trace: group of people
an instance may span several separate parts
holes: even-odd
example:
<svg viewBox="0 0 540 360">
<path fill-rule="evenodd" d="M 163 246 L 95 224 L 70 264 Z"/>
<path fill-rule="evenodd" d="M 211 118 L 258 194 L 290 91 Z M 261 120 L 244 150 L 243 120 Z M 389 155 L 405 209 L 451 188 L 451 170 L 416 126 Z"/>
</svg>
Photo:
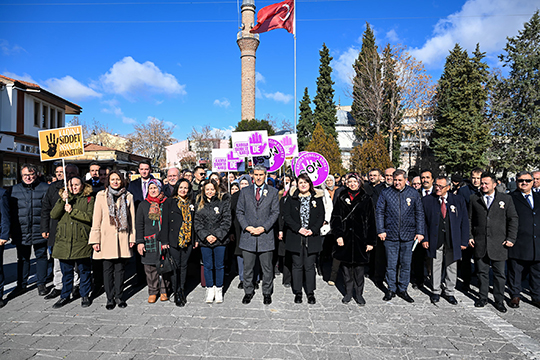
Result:
<svg viewBox="0 0 540 360">
<path fill-rule="evenodd" d="M 369 277 L 384 293 L 383 300 L 388 301 L 397 296 L 408 302 L 415 302 L 408 292 L 409 283 L 418 288 L 431 283 L 431 303 L 438 303 L 442 297 L 452 304 L 458 303 L 454 295 L 459 271 L 465 292 L 470 290 L 473 257 L 479 292 L 475 307 L 487 305 L 490 268 L 493 272 L 495 309 L 505 313 L 504 294 L 506 284 L 510 293 L 509 307 L 519 307 L 522 278 L 528 273 L 533 305 L 540 307 L 540 245 L 536 228 L 540 221 L 540 172 L 520 172 L 516 178 L 517 189 L 508 194 L 501 189 L 494 175 L 474 168 L 467 183 L 458 175 L 449 178 L 424 171 L 417 177 L 408 178 L 406 172 L 398 169 L 372 170 L 364 177 L 352 172 L 343 177 L 330 175 L 321 186 L 315 187 L 307 173 L 294 178 L 286 175 L 279 179 L 268 174 L 265 166 L 255 166 L 249 175 L 223 177 L 217 173 L 208 174 L 202 166 L 191 170 L 169 169 L 163 181 L 153 178 L 150 163 L 143 160 L 138 167 L 139 178 L 129 182 L 120 171 L 103 169 L 97 161 L 89 165 L 89 180 L 81 178 L 77 166 L 70 164 L 55 168 L 56 181 L 49 185 L 39 180 L 37 167 L 25 163 L 21 170 L 22 182 L 7 190 L 0 189 L 0 265 L 6 242 L 11 238 L 17 249 L 17 286 L 8 296 L 13 298 L 27 291 L 32 247 L 35 255 L 38 294 L 48 299 L 59 298 L 52 307 L 59 309 L 80 295 L 82 307 L 88 307 L 104 289 L 107 309 L 127 307 L 124 295 L 126 264 L 134 255 L 139 283 L 148 285 L 148 303 L 172 299 L 179 308 L 187 303 L 186 283 L 189 259 L 196 248 L 202 260 L 201 283 L 206 289 L 205 302 L 224 302 L 225 268 L 236 267 L 240 280 L 238 287 L 244 290 L 243 304 L 251 303 L 260 282 L 263 304 L 271 304 L 276 268 L 283 273 L 283 284 L 292 289 L 295 303 L 302 303 L 305 292 L 307 304 L 315 304 L 316 275 L 326 262 L 331 262 L 330 285 L 334 285 L 341 269 L 345 292 L 341 302 L 364 305 L 364 278 Z M 47 289 L 49 252 L 53 260 L 53 289 Z M 3 304 L 4 274 L 0 266 L 0 308 Z M 508 259 L 508 277 L 504 270 Z"/>
</svg>

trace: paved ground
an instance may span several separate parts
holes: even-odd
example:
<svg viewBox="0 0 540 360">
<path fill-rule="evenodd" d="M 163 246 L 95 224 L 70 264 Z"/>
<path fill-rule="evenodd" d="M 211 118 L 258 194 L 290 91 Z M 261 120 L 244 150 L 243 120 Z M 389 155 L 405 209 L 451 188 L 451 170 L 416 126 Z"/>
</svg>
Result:
<svg viewBox="0 0 540 360">
<path fill-rule="evenodd" d="M 353 303 L 343 306 L 341 293 L 318 278 L 317 305 L 295 304 L 290 290 L 279 285 L 282 277 L 278 275 L 272 305 L 262 305 L 262 295 L 258 292 L 250 305 L 241 305 L 243 292 L 237 288 L 238 279 L 234 278 L 222 305 L 208 305 L 204 303 L 204 290 L 199 285 L 189 294 L 187 307 L 178 308 L 172 302 L 147 304 L 147 289 L 128 289 L 128 308 L 109 311 L 105 309 L 105 296 L 100 296 L 89 309 L 82 309 L 79 299 L 59 310 L 52 310 L 53 300 L 46 301 L 38 296 L 34 285 L 31 291 L 9 302 L 0 312 L 0 359 L 60 358 L 73 359 L 173 359 L 218 358 L 223 359 L 256 358 L 281 359 L 481 359 L 540 359 L 540 310 L 524 302 L 519 310 L 509 309 L 508 314 L 500 314 L 491 306 L 481 309 L 474 308 L 472 298 L 458 292 L 459 305 L 453 306 L 442 300 L 437 307 L 429 303 L 429 295 L 417 290 L 409 290 L 416 303 L 409 304 L 398 298 L 388 303 L 382 301 L 383 293 L 370 282 L 366 282 L 365 296 L 368 304 L 362 308 Z M 9 246 L 6 250 L 5 263 L 8 271 L 14 271 L 15 250 Z M 9 273 L 7 291 L 14 287 L 14 274 Z"/>
</svg>

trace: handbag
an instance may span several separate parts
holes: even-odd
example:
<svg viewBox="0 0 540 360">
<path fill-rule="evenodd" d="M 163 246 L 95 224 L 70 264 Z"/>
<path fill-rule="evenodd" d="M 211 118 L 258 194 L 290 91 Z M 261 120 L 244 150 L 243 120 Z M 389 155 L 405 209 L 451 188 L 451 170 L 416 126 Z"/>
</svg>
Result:
<svg viewBox="0 0 540 360">
<path fill-rule="evenodd" d="M 159 258 L 156 268 L 158 274 L 161 275 L 169 273 L 175 271 L 179 268 L 175 260 L 170 253 L 168 249 L 162 249 Z"/>
</svg>

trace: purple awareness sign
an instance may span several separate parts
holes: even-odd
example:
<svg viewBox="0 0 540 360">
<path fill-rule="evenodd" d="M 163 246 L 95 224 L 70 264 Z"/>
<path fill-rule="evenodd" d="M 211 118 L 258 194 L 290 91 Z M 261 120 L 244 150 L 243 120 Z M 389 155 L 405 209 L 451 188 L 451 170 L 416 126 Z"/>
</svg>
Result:
<svg viewBox="0 0 540 360">
<path fill-rule="evenodd" d="M 294 172 L 295 170 L 296 164 L 300 156 L 308 152 L 305 151 L 301 151 L 303 152 L 299 152 L 298 157 L 294 157 L 292 160 L 291 164 L 291 168 L 292 168 Z"/>
<path fill-rule="evenodd" d="M 294 167 L 296 177 L 302 173 L 307 173 L 312 181 L 314 186 L 321 185 L 325 181 L 329 174 L 329 165 L 326 159 L 321 155 L 317 153 L 311 152 L 305 152 L 299 156 Z"/>
<path fill-rule="evenodd" d="M 285 162 L 286 154 L 284 147 L 279 141 L 269 138 L 268 142 L 270 149 L 270 167 L 268 168 L 268 172 L 274 172 L 278 170 Z"/>
</svg>

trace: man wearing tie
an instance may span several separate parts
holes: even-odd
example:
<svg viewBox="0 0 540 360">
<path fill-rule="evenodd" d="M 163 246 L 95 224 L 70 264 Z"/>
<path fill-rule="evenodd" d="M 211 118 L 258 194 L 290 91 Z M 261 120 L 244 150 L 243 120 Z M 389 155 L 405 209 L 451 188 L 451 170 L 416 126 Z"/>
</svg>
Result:
<svg viewBox="0 0 540 360">
<path fill-rule="evenodd" d="M 279 214 L 279 202 L 277 189 L 266 185 L 266 174 L 267 170 L 264 166 L 256 165 L 253 172 L 254 184 L 242 189 L 238 198 L 236 214 L 241 230 L 239 246 L 242 251 L 244 263 L 244 289 L 245 295 L 242 301 L 243 304 L 249 304 L 254 295 L 254 287 L 253 278 L 255 263 L 258 256 L 263 275 L 262 288 L 264 305 L 269 305 L 272 301 L 271 297 L 273 290 L 273 251 L 275 247 L 274 232 L 273 228 Z"/>
<path fill-rule="evenodd" d="M 509 259 L 508 264 L 508 287 L 510 292 L 511 298 L 509 305 L 512 308 L 518 308 L 520 301 L 522 274 L 524 270 L 529 272 L 529 279 L 532 301 L 535 306 L 540 307 L 540 228 L 540 193 L 536 193 L 532 191 L 533 183 L 533 177 L 531 173 L 524 171 L 517 174 L 517 184 L 518 188 L 510 194 L 513 200 L 519 218 L 519 222 L 516 241 L 515 245 L 509 249 L 508 254 Z"/>
<path fill-rule="evenodd" d="M 504 304 L 504 292 L 506 279 L 505 272 L 505 264 L 508 257 L 508 249 L 515 245 L 519 219 L 511 196 L 495 191 L 497 180 L 493 174 L 483 172 L 480 185 L 481 194 L 472 195 L 469 204 L 470 237 L 469 245 L 475 249 L 474 253 L 478 275 L 480 297 L 475 303 L 475 307 L 484 307 L 487 303 L 489 287 L 489 271 L 491 266 L 493 273 L 493 280 L 494 284 L 493 291 L 496 309 L 504 314 L 507 310 Z"/>
<path fill-rule="evenodd" d="M 433 259 L 431 267 L 433 292 L 431 296 L 431 302 L 435 304 L 440 301 L 441 291 L 441 283 L 444 283 L 444 296 L 450 304 L 457 305 L 457 301 L 454 295 L 457 278 L 457 262 L 461 257 L 461 251 L 467 247 L 469 238 L 469 224 L 466 204 L 463 198 L 449 192 L 451 183 L 450 179 L 440 176 L 435 180 L 434 193 L 430 196 L 426 196 L 422 198 L 426 223 L 425 237 L 422 243 L 428 257 Z"/>
<path fill-rule="evenodd" d="M 532 172 L 532 174 L 534 181 L 532 191 L 535 192 L 540 192 L 540 170 Z"/>
<path fill-rule="evenodd" d="M 92 191 L 91 195 L 95 197 L 96 194 L 100 191 L 105 189 L 105 185 L 100 180 L 100 173 L 101 167 L 99 163 L 95 161 L 94 161 L 90 163 L 89 168 L 89 172 L 91 177 L 90 179 L 86 181 L 86 183 L 92 186 Z"/>
<path fill-rule="evenodd" d="M 149 160 L 144 160 L 139 163 L 138 167 L 138 171 L 140 175 L 140 178 L 130 182 L 127 190 L 133 195 L 133 199 L 136 210 L 140 202 L 144 201 L 146 198 L 148 190 L 148 183 L 153 177 L 151 174 L 151 165 Z"/>
</svg>

